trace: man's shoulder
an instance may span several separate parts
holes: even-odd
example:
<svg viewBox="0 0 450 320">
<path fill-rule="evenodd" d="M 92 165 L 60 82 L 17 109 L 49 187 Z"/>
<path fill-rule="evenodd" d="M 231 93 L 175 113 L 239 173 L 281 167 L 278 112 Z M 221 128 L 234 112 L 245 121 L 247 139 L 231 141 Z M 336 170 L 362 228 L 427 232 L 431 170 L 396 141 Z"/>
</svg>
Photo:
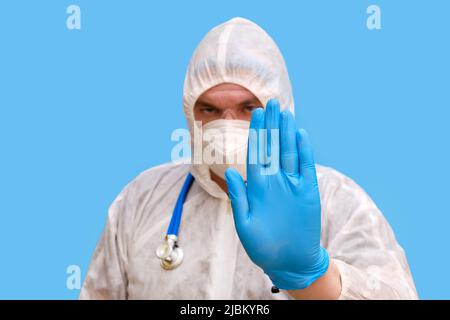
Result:
<svg viewBox="0 0 450 320">
<path fill-rule="evenodd" d="M 322 165 L 316 164 L 316 173 L 319 180 L 323 178 L 329 178 L 334 179 L 347 178 L 346 176 L 337 170 L 331 167 L 326 166 Z"/>
<path fill-rule="evenodd" d="M 171 192 L 176 184 L 184 180 L 190 169 L 190 164 L 174 163 L 171 162 L 152 167 L 143 171 L 128 183 L 116 197 L 110 206 L 108 212 L 109 223 L 117 229 L 121 220 L 125 229 L 133 231 L 134 221 L 137 221 L 141 215 L 148 214 L 148 210 L 142 210 L 150 204 L 160 203 L 165 196 Z"/>
<path fill-rule="evenodd" d="M 126 194 L 132 194 L 135 196 L 143 195 L 145 193 L 153 193 L 156 189 L 159 192 L 165 192 L 170 190 L 175 184 L 186 176 L 190 169 L 190 165 L 183 163 L 169 162 L 149 168 L 141 172 L 124 187 L 119 198 L 120 198 Z"/>
<path fill-rule="evenodd" d="M 335 169 L 326 166 L 316 165 L 316 169 L 318 180 L 319 188 L 324 200 L 333 201 L 345 202 L 347 206 L 355 205 L 355 206 L 362 202 L 372 202 L 370 195 L 356 182 L 351 178 Z"/>
<path fill-rule="evenodd" d="M 137 176 L 133 181 L 142 181 L 153 180 L 156 178 L 162 178 L 171 176 L 176 175 L 184 175 L 188 173 L 191 165 L 177 162 L 169 162 L 167 163 L 161 164 L 147 169 L 143 171 L 139 174 Z"/>
<path fill-rule="evenodd" d="M 360 187 L 353 179 L 341 172 L 331 167 L 316 164 L 316 171 L 318 180 L 320 185 L 324 186 L 328 186 L 332 185 L 338 187 L 346 186 L 359 189 Z"/>
</svg>

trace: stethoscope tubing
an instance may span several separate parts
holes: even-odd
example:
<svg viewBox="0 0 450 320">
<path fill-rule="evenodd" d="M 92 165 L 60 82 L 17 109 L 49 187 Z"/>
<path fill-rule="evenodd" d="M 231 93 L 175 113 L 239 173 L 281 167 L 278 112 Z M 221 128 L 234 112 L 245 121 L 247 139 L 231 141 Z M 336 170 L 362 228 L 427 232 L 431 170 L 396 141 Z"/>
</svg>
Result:
<svg viewBox="0 0 450 320">
<path fill-rule="evenodd" d="M 167 235 L 173 235 L 178 236 L 179 229 L 183 208 L 184 203 L 188 193 L 193 183 L 194 179 L 191 173 L 188 173 L 178 197 L 171 219 L 170 223 L 168 228 Z"/>
</svg>

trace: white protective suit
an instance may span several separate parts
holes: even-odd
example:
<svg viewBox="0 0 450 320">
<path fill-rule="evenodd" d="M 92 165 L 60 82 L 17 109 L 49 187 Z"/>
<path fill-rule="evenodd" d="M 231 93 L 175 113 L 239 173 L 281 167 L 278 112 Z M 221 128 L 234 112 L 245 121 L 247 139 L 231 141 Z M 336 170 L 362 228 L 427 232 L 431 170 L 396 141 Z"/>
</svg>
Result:
<svg viewBox="0 0 450 320">
<path fill-rule="evenodd" d="M 271 282 L 261 269 L 250 260 L 238 238 L 228 197 L 210 177 L 208 166 L 170 163 L 149 169 L 128 184 L 111 205 L 105 228 L 94 254 L 79 299 L 293 299 L 285 292 L 271 293 Z M 335 170 L 318 165 L 317 170 L 322 210 L 322 229 L 321 242 L 340 271 L 342 284 L 341 299 L 416 299 L 417 295 L 404 252 L 397 242 L 389 225 L 369 196 L 353 181 Z M 203 39 L 194 53 L 186 74 L 183 100 L 184 110 L 191 132 L 194 124 L 193 109 L 195 101 L 203 92 L 217 84 L 225 82 L 239 84 L 253 92 L 265 106 L 269 98 L 278 98 L 282 109 L 295 110 L 290 82 L 284 60 L 275 43 L 259 26 L 245 19 L 235 18 L 212 29 Z M 163 242 L 178 194 L 189 170 L 194 175 L 195 181 L 184 204 L 178 242 L 184 251 L 184 261 L 178 268 L 168 271 L 161 268 L 155 250 Z"/>
</svg>

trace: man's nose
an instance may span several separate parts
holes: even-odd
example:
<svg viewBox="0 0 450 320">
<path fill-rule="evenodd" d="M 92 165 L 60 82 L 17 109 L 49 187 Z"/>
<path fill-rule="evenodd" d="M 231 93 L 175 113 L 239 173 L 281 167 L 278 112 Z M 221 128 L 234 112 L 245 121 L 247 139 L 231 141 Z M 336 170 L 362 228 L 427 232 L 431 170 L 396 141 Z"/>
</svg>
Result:
<svg viewBox="0 0 450 320">
<path fill-rule="evenodd" d="M 225 110 L 222 114 L 222 119 L 229 120 L 236 120 L 238 118 L 236 113 L 232 110 L 227 110 L 229 109 Z"/>
</svg>

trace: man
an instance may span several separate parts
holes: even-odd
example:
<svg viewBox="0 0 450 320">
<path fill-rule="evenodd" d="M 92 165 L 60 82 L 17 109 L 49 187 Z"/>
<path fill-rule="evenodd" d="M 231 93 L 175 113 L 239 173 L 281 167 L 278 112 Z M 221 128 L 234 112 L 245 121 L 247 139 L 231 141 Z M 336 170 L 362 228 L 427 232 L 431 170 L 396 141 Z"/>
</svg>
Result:
<svg viewBox="0 0 450 320">
<path fill-rule="evenodd" d="M 95 252 L 80 295 L 80 299 L 416 299 L 417 295 L 405 256 L 386 220 L 367 194 L 354 182 L 331 168 L 315 165 L 308 137 L 304 130 L 297 130 L 293 116 L 294 104 L 290 82 L 282 55 L 273 40 L 256 24 L 241 18 L 235 18 L 212 29 L 201 42 L 194 53 L 186 74 L 183 99 L 184 110 L 193 140 L 193 154 L 221 155 L 248 153 L 245 164 L 198 161 L 188 164 L 171 163 L 147 170 L 126 186 L 111 206 L 106 226 Z M 171 271 L 163 269 L 155 252 L 165 236 L 178 195 L 189 172 L 195 179 L 183 204 L 178 243 L 184 250 L 184 261 Z M 199 129 L 210 129 L 226 139 L 220 144 L 202 137 L 200 147 L 195 132 Z M 274 286 L 282 291 L 270 290 Z"/>
</svg>

